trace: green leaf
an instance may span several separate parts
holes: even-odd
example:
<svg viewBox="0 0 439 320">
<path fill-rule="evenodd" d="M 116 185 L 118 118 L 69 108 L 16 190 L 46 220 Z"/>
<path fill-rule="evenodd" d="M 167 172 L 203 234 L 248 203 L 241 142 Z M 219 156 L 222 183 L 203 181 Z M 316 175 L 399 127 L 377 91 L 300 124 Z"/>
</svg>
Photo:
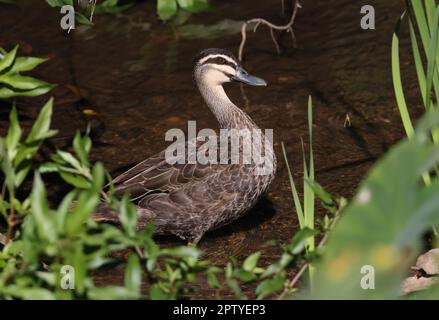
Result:
<svg viewBox="0 0 439 320">
<path fill-rule="evenodd" d="M 326 191 L 324 189 L 319 183 L 310 179 L 306 179 L 307 183 L 327 208 L 337 209 L 336 203 L 334 200 L 332 195 Z"/>
<path fill-rule="evenodd" d="M 54 85 L 47 84 L 47 85 L 42 86 L 32 90 L 22 91 L 15 91 L 5 87 L 1 87 L 0 90 L 0 99 L 5 99 L 18 96 L 31 97 L 42 95 L 48 92 L 56 86 Z"/>
<path fill-rule="evenodd" d="M 250 282 L 256 280 L 257 276 L 254 274 L 252 272 L 241 269 L 234 271 L 234 276 L 238 278 L 240 281 L 245 282 Z"/>
<path fill-rule="evenodd" d="M 41 80 L 36 79 L 31 77 L 18 75 L 19 74 L 9 74 L 9 73 L 4 75 L 0 75 L 0 84 L 2 83 L 8 85 L 16 90 L 22 90 L 27 91 L 34 90 L 38 88 L 50 86 L 49 84 Z"/>
<path fill-rule="evenodd" d="M 134 237 L 136 233 L 137 215 L 136 209 L 132 203 L 130 201 L 129 197 L 126 193 L 122 199 L 121 203 L 120 212 L 120 218 L 122 225 L 124 229 L 130 237 Z"/>
<path fill-rule="evenodd" d="M 138 294 L 129 289 L 124 287 L 112 286 L 103 287 L 95 288 L 90 289 L 88 294 L 90 299 L 97 300 L 117 300 L 138 299 Z"/>
<path fill-rule="evenodd" d="M 236 298 L 241 299 L 246 299 L 247 297 L 243 294 L 241 289 L 238 283 L 235 279 L 226 279 L 226 283 L 228 287 L 232 290 Z"/>
<path fill-rule="evenodd" d="M 206 10 L 209 9 L 209 4 L 208 0 L 190 0 L 191 4 L 192 5 L 188 5 L 185 7 L 184 8 L 190 12 L 195 13 L 201 12 Z M 179 5 L 182 7 L 183 7 L 180 3 L 182 1 L 179 1 Z"/>
<path fill-rule="evenodd" d="M 93 23 L 94 22 L 90 21 L 88 17 L 84 15 L 79 12 L 75 12 L 75 20 L 79 23 L 85 25 L 93 25 Z"/>
<path fill-rule="evenodd" d="M 34 57 L 17 57 L 13 66 L 10 72 L 12 73 L 16 73 L 30 71 L 37 67 L 39 65 L 47 61 L 49 59 Z"/>
<path fill-rule="evenodd" d="M 75 169 L 79 171 L 83 170 L 82 169 L 82 167 L 79 161 L 71 154 L 67 152 L 59 150 L 58 149 L 56 154 L 59 155 L 62 160 L 63 160 Z"/>
<path fill-rule="evenodd" d="M 194 0 L 177 0 L 178 5 L 182 8 L 187 9 L 193 6 L 194 4 Z"/>
<path fill-rule="evenodd" d="M 0 161 L 1 169 L 6 177 L 5 181 L 8 191 L 12 194 L 16 193 L 15 192 L 15 188 L 17 180 L 16 174 L 11 160 L 8 156 L 4 156 L 1 162 Z M 3 138 L 2 141 L 4 141 Z"/>
<path fill-rule="evenodd" d="M 102 189 L 104 183 L 105 177 L 105 170 L 102 163 L 98 162 L 94 165 L 94 166 L 92 170 L 92 184 L 94 191 L 98 192 L 99 193 Z"/>
<path fill-rule="evenodd" d="M 216 275 L 215 276 L 215 272 L 208 271 L 207 273 L 207 277 L 208 285 L 212 288 L 217 289 L 215 288 L 220 288 L 220 283 Z"/>
<path fill-rule="evenodd" d="M 62 179 L 74 187 L 80 189 L 87 189 L 91 187 L 91 182 L 82 176 L 73 174 L 69 172 L 66 172 L 61 170 L 59 173 Z"/>
<path fill-rule="evenodd" d="M 23 299 L 28 300 L 55 300 L 54 294 L 49 290 L 42 288 L 33 287 L 29 288 L 19 286 L 15 285 L 11 285 L 3 288 L 5 295 L 10 295 L 14 297 Z"/>
<path fill-rule="evenodd" d="M 46 193 L 44 185 L 38 172 L 35 172 L 34 180 L 31 197 L 31 213 L 35 221 L 36 226 L 38 231 L 39 237 L 48 241 L 52 243 L 56 241 L 57 237 L 54 218 L 49 209 L 46 198 Z"/>
<path fill-rule="evenodd" d="M 4 73 L 6 70 L 7 69 L 11 67 L 15 60 L 17 51 L 19 46 L 17 45 L 16 45 L 13 50 L 8 53 L 6 53 L 2 59 L 0 61 L 0 74 Z"/>
<path fill-rule="evenodd" d="M 73 147 L 76 154 L 79 158 L 82 164 L 87 165 L 89 164 L 88 159 L 88 154 L 90 150 L 91 146 L 91 140 L 88 135 L 81 137 L 79 130 L 78 130 L 75 135 L 73 142 Z"/>
<path fill-rule="evenodd" d="M 427 73 L 426 94 L 427 98 L 426 105 L 426 109 L 429 110 L 431 105 L 431 92 L 433 83 L 434 75 L 436 70 L 435 68 L 436 62 L 435 58 L 438 50 L 438 41 L 439 9 L 439 5 L 438 5 L 435 12 L 434 17 L 433 27 L 431 31 L 431 39 L 429 45 L 429 50 L 427 58 Z"/>
<path fill-rule="evenodd" d="M 283 276 L 279 275 L 275 277 L 274 278 L 265 280 L 259 284 L 257 288 L 256 289 L 256 293 L 258 297 L 258 299 L 262 299 L 266 297 L 283 289 L 285 284 L 286 280 Z"/>
<path fill-rule="evenodd" d="M 169 248 L 163 249 L 162 252 L 163 255 L 168 255 L 174 257 L 197 259 L 198 259 L 201 253 L 197 248 L 185 246 L 179 246 L 181 247 Z"/>
<path fill-rule="evenodd" d="M 57 229 L 59 233 L 63 233 L 65 229 L 65 222 L 70 208 L 71 208 L 73 200 L 76 197 L 77 193 L 74 189 L 66 195 L 61 202 L 56 212 L 56 221 Z"/>
<path fill-rule="evenodd" d="M 283 255 L 282 253 L 281 259 L 276 262 L 268 267 L 262 274 L 261 276 L 262 278 L 266 278 L 280 272 L 290 264 L 294 259 L 292 255 L 288 253 L 284 253 Z"/>
<path fill-rule="evenodd" d="M 300 227 L 302 228 L 305 227 L 305 219 L 304 214 L 300 200 L 291 170 L 289 164 L 284 144 L 282 141 L 281 145 L 284 158 L 287 168 L 288 175 L 290 183 L 291 190 L 296 210 L 296 214 L 298 218 Z"/>
<path fill-rule="evenodd" d="M 43 139 L 47 137 L 49 132 L 50 127 L 53 108 L 53 98 L 50 98 L 46 104 L 42 108 L 29 134 L 26 139 L 26 142 L 29 143 Z"/>
<path fill-rule="evenodd" d="M 15 106 L 14 106 L 10 114 L 9 121 L 9 127 L 8 132 L 6 138 L 6 146 L 8 150 L 8 154 L 10 159 L 12 160 L 15 156 L 17 152 L 17 147 L 19 143 L 21 137 L 22 131 L 19 124 L 18 119 L 17 112 Z"/>
<path fill-rule="evenodd" d="M 14 160 L 14 164 L 16 167 L 20 167 L 20 169 L 17 173 L 17 176 L 15 181 L 15 185 L 18 186 L 23 182 L 29 171 L 31 163 L 30 160 L 37 151 L 42 140 L 51 136 L 55 134 L 55 131 L 50 131 L 50 126 L 52 113 L 53 99 L 50 99 L 42 109 L 39 114 L 31 130 L 24 143 L 19 146 L 17 154 Z"/>
<path fill-rule="evenodd" d="M 257 265 L 257 263 L 261 255 L 261 251 L 260 253 L 259 251 L 252 254 L 248 257 L 245 260 L 243 264 L 243 270 L 251 272 Z"/>
<path fill-rule="evenodd" d="M 153 300 L 165 300 L 169 298 L 167 294 L 156 284 L 152 284 L 150 288 L 150 299 Z"/>
<path fill-rule="evenodd" d="M 398 107 L 405 131 L 408 137 L 413 136 L 414 132 L 412 123 L 410 117 L 405 99 L 402 83 L 400 69 L 399 46 L 399 36 L 401 24 L 406 12 L 404 12 L 399 19 L 396 26 L 395 30 L 393 34 L 392 43 L 392 74 L 394 89 Z"/>
<path fill-rule="evenodd" d="M 128 259 L 125 274 L 125 286 L 133 292 L 140 294 L 141 283 L 142 275 L 140 263 L 138 256 L 135 254 L 131 254 Z"/>
<path fill-rule="evenodd" d="M 94 190 L 89 189 L 80 193 L 78 200 L 75 207 L 72 212 L 67 218 L 67 233 L 71 235 L 78 233 L 82 229 L 83 225 L 90 215 L 95 209 L 98 203 L 100 198 L 98 193 Z"/>
<path fill-rule="evenodd" d="M 170 19 L 171 18 L 176 14 L 177 10 L 177 4 L 176 0 L 157 0 L 157 12 L 160 18 L 165 21 Z"/>
<path fill-rule="evenodd" d="M 119 14 L 124 11 L 132 7 L 134 3 L 132 2 L 123 5 L 119 4 L 119 1 L 107 0 L 102 3 L 97 5 L 95 9 L 95 14 Z"/>
<path fill-rule="evenodd" d="M 306 227 L 305 228 L 298 231 L 293 237 L 290 243 L 286 247 L 286 249 L 290 254 L 295 255 L 300 253 L 304 250 L 306 242 L 317 234 L 317 230 L 308 229 L 310 228 Z"/>
</svg>

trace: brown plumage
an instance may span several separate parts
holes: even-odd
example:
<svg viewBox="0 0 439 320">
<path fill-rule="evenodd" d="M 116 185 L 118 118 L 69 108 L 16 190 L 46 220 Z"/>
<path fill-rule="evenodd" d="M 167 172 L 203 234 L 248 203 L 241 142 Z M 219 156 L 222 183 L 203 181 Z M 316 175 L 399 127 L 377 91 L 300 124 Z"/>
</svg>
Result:
<svg viewBox="0 0 439 320">
<path fill-rule="evenodd" d="M 169 164 L 163 151 L 147 159 L 113 180 L 117 194 L 128 193 L 135 202 L 138 216 L 138 230 L 150 222 L 154 223 L 156 234 L 171 234 L 195 243 L 199 241 L 205 232 L 225 225 L 240 217 L 253 206 L 266 190 L 273 179 L 276 167 L 276 160 L 270 143 L 268 148 L 263 148 L 263 155 L 268 155 L 269 163 L 264 163 L 272 168 L 267 174 L 258 174 L 258 165 L 254 163 L 245 164 L 242 159 L 244 141 L 250 142 L 245 139 L 240 141 L 238 150 L 241 156 L 239 162 L 232 164 L 229 155 L 227 164 L 187 164 Z M 219 49 L 208 49 L 201 52 L 197 58 L 194 70 L 194 77 L 201 94 L 218 121 L 221 129 L 258 129 L 255 123 L 241 110 L 229 100 L 221 85 L 226 82 L 238 81 L 253 85 L 266 85 L 265 81 L 250 75 L 244 70 L 230 52 Z M 117 213 L 101 204 L 93 216 L 96 221 L 119 222 Z M 197 147 L 196 152 L 205 145 L 204 138 L 184 143 L 186 161 L 193 148 L 188 148 L 188 143 L 195 143 Z"/>
</svg>

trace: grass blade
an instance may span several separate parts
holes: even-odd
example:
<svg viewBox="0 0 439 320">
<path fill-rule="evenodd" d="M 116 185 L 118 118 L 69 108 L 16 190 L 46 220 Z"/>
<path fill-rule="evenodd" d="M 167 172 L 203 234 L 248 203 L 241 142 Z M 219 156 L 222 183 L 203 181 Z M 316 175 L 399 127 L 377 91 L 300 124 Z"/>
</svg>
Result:
<svg viewBox="0 0 439 320">
<path fill-rule="evenodd" d="M 305 227 L 304 215 L 298 194 L 290 168 L 284 144 L 282 141 L 281 145 L 284 158 L 287 168 L 291 190 L 296 210 L 297 218 L 298 216 L 299 224 L 301 229 Z"/>
<path fill-rule="evenodd" d="M 416 37 L 415 29 L 413 25 L 412 19 L 410 19 L 409 22 L 410 36 L 412 49 L 414 58 L 418 81 L 422 98 L 424 105 L 425 109 L 427 105 L 426 86 L 426 78 L 422 61 L 417 40 Z"/>
<path fill-rule="evenodd" d="M 398 107 L 406 134 L 409 138 L 413 137 L 414 133 L 413 127 L 407 107 L 403 90 L 400 71 L 399 46 L 399 35 L 401 23 L 406 13 L 405 11 L 398 20 L 392 39 L 392 51 L 391 55 L 392 65 L 392 74 L 394 89 Z"/>
<path fill-rule="evenodd" d="M 439 7 L 438 5 L 435 11 L 433 26 L 431 34 L 431 38 L 429 46 L 429 52 L 427 58 L 428 63 L 427 72 L 427 77 L 426 94 L 427 102 L 426 106 L 427 112 L 431 105 L 431 91 L 433 82 L 433 78 L 436 72 L 435 67 L 435 59 L 437 50 L 438 38 L 439 11 Z"/>
</svg>

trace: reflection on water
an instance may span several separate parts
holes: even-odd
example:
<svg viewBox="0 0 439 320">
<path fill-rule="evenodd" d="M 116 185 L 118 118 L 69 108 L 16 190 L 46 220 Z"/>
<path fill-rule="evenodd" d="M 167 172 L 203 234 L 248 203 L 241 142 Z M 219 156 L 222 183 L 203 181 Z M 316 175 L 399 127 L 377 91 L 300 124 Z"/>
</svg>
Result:
<svg viewBox="0 0 439 320">
<path fill-rule="evenodd" d="M 280 3 L 268 1 L 213 1 L 214 10 L 199 15 L 181 16 L 175 22 L 164 24 L 155 17 L 154 1 L 141 2 L 120 17 L 104 16 L 96 17 L 94 27 L 81 27 L 66 36 L 59 27 L 59 14 L 40 0 L 23 1 L 19 7 L 8 6 L 0 8 L 0 46 L 10 48 L 18 41 L 27 54 L 50 57 L 50 61 L 34 71 L 37 77 L 59 85 L 53 92 L 56 102 L 54 126 L 61 131 L 53 143 L 62 148 L 68 146 L 76 129 L 84 130 L 89 122 L 92 126 L 95 147 L 92 154 L 93 160 L 101 160 L 114 175 L 168 146 L 163 137 L 168 129 L 175 127 L 185 129 L 188 120 L 197 120 L 197 127 L 218 128 L 215 120 L 204 104 L 192 81 L 193 58 L 202 49 L 209 47 L 223 47 L 236 52 L 240 41 L 239 22 L 254 17 L 263 17 L 280 24 L 288 20 L 281 13 Z M 284 140 L 296 179 L 302 177 L 300 137 L 307 138 L 306 102 L 310 94 L 314 98 L 314 148 L 318 181 L 332 193 L 350 197 L 370 166 L 403 134 L 393 95 L 390 70 L 390 43 L 395 21 L 403 9 L 400 0 L 368 1 L 377 11 L 377 31 L 365 31 L 360 28 L 360 4 L 354 1 L 316 0 L 303 3 L 295 25 L 298 47 L 293 49 L 289 35 L 278 34 L 283 54 L 277 55 L 267 30 L 261 26 L 256 33 L 249 31 L 244 64 L 247 70 L 269 81 L 268 88 L 247 88 L 231 84 L 225 89 L 237 105 L 249 104 L 246 110 L 260 127 L 274 129 L 277 156 L 280 160 L 280 142 Z M 231 255 L 241 258 L 258 249 L 268 240 L 287 241 L 297 229 L 285 166 L 280 162 L 277 177 L 264 200 L 244 218 L 224 228 L 206 235 L 200 243 L 201 248 L 213 263 L 223 265 Z M 18 106 L 24 119 L 32 119 L 47 97 L 19 100 Z M 100 283 L 123 282 L 122 270 L 115 269 L 96 275 Z M 407 99 L 415 112 L 421 109 L 421 102 L 414 88 L 407 79 Z M 279 256 L 276 248 L 264 247 L 262 263 L 268 263 Z M 415 75 L 409 63 L 410 58 L 403 54 L 404 75 L 415 82 Z M 162 245 L 182 244 L 176 238 L 158 239 Z M 209 297 L 209 290 L 201 283 L 201 291 L 194 297 Z M 407 39 L 402 36 L 402 46 L 408 48 Z M 347 115 L 352 125 L 344 126 Z M 0 127 L 6 127 L 3 116 Z"/>
</svg>

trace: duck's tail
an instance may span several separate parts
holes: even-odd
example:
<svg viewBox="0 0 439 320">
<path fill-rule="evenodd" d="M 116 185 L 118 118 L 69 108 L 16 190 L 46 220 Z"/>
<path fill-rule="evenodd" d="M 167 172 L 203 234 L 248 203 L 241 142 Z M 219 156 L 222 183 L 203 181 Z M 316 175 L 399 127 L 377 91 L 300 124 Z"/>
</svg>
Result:
<svg viewBox="0 0 439 320">
<path fill-rule="evenodd" d="M 107 206 L 103 203 L 100 203 L 92 215 L 93 220 L 99 223 L 108 223 L 120 226 L 121 224 L 119 213 L 119 211 L 111 208 Z M 150 210 L 136 206 L 137 218 L 137 230 L 143 229 L 146 225 L 150 223 L 154 223 L 156 215 Z"/>
<path fill-rule="evenodd" d="M 93 214 L 92 215 L 92 219 L 97 222 L 102 223 L 109 223 L 117 225 L 121 224 L 119 217 L 119 212 L 116 210 L 109 207 L 102 203 L 100 203 Z"/>
</svg>

